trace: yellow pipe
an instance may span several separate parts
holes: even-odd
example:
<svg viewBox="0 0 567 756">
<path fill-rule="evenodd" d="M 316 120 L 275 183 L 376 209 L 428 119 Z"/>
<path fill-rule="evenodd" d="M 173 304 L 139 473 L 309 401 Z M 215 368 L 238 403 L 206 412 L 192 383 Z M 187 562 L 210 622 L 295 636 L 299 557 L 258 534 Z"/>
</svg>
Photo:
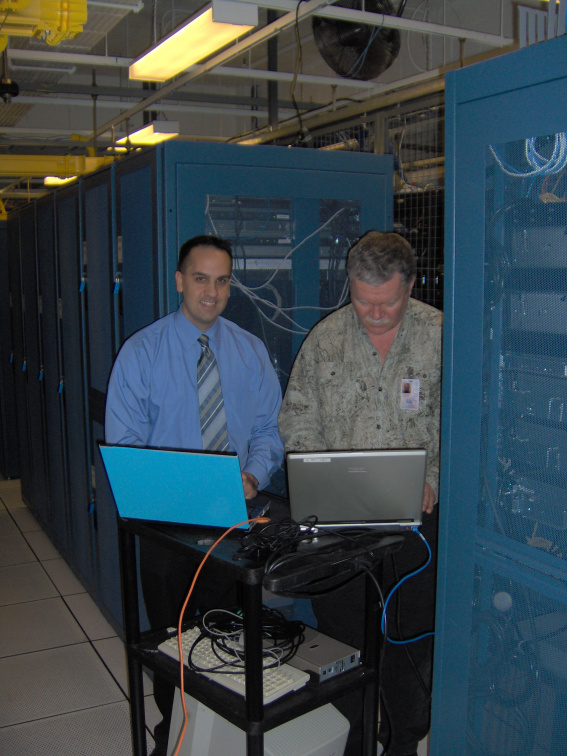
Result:
<svg viewBox="0 0 567 756">
<path fill-rule="evenodd" d="M 48 175 L 63 178 L 84 175 L 113 162 L 114 156 L 93 157 L 75 156 L 13 155 L 0 155 L 0 177 L 19 177 L 42 178 Z"/>
<path fill-rule="evenodd" d="M 0 0 L 0 12 L 8 12 L 12 13 L 19 12 L 29 4 L 31 0 Z"/>
</svg>

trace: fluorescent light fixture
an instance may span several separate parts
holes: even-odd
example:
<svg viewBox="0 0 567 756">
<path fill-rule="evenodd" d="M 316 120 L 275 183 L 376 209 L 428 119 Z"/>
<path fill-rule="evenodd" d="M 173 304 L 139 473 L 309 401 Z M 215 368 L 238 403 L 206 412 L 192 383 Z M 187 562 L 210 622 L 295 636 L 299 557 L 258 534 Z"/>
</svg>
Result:
<svg viewBox="0 0 567 756">
<path fill-rule="evenodd" d="M 135 80 L 163 82 L 202 60 L 221 48 L 234 41 L 258 24 L 258 6 L 250 3 L 236 0 L 213 0 L 184 24 L 166 37 L 154 47 L 134 61 L 129 68 L 129 78 Z"/>
<path fill-rule="evenodd" d="M 261 135 L 256 137 L 251 137 L 238 142 L 238 144 L 245 145 L 257 145 L 261 143 L 262 139 Z"/>
<path fill-rule="evenodd" d="M 129 142 L 133 145 L 153 145 L 166 140 L 173 138 L 179 134 L 179 123 L 176 121 L 154 121 L 149 124 L 139 129 L 128 136 L 116 141 L 116 145 L 125 145 Z"/>
<path fill-rule="evenodd" d="M 44 185 L 52 187 L 61 186 L 71 183 L 76 180 L 79 176 L 74 176 L 66 178 L 62 178 L 55 176 L 45 176 L 44 179 Z"/>
</svg>

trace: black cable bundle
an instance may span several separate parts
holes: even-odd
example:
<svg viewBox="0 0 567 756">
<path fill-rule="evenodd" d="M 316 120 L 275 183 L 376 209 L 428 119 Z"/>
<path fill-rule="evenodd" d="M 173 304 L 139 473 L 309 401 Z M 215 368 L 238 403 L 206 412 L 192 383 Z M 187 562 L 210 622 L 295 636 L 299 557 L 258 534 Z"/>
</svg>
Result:
<svg viewBox="0 0 567 756">
<path fill-rule="evenodd" d="M 275 523 L 270 523 L 260 529 L 256 528 L 242 537 L 240 549 L 233 555 L 234 560 L 250 559 L 259 561 L 265 560 L 273 553 L 292 549 L 303 537 L 303 533 L 307 532 L 307 537 L 314 537 L 310 534 L 316 523 L 316 518 L 312 517 L 298 523 L 290 519 L 283 520 Z M 307 531 L 302 531 L 302 528 L 307 528 Z"/>
<path fill-rule="evenodd" d="M 201 624 L 201 634 L 194 643 L 188 655 L 188 666 L 196 671 L 217 672 L 225 674 L 243 674 L 245 670 L 244 617 L 237 611 L 218 609 L 207 612 L 203 617 Z M 305 625 L 298 621 L 288 621 L 280 611 L 262 606 L 262 617 L 263 647 L 262 652 L 264 669 L 281 666 L 292 658 L 303 641 Z M 209 643 L 218 661 L 218 665 L 204 669 L 198 665 L 193 657 L 193 652 L 200 643 Z"/>
</svg>

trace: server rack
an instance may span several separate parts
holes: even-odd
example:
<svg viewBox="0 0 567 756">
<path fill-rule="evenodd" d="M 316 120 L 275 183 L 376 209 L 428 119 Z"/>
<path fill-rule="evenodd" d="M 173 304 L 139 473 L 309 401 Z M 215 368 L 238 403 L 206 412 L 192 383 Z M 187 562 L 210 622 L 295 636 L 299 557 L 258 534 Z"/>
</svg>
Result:
<svg viewBox="0 0 567 756">
<path fill-rule="evenodd" d="M 84 583 L 92 589 L 95 584 L 94 551 L 94 535 L 91 511 L 92 493 L 89 457 L 88 414 L 88 403 L 85 342 L 85 311 L 86 299 L 81 231 L 81 190 L 70 186 L 54 194 L 55 205 L 56 246 L 60 300 L 59 304 L 60 358 L 61 377 L 58 389 L 63 405 L 63 451 L 68 497 L 68 560 Z"/>
<path fill-rule="evenodd" d="M 567 76 L 565 36 L 447 76 L 446 94 L 447 138 L 445 321 L 438 596 L 431 749 L 433 754 L 459 753 L 505 756 L 565 753 L 567 730 L 564 714 L 567 697 L 567 669 L 564 651 L 567 634 L 567 444 L 565 440 L 567 397 L 567 303 L 565 295 L 567 260 L 565 197 Z"/>
<path fill-rule="evenodd" d="M 29 501 L 32 501 L 30 461 L 29 425 L 27 401 L 27 378 L 25 352 L 26 348 L 24 325 L 25 317 L 24 301 L 22 291 L 22 282 L 20 248 L 20 212 L 12 216 L 7 224 L 7 249 L 8 267 L 12 345 L 12 353 L 10 357 L 14 368 L 14 401 L 16 409 L 16 422 L 22 497 Z"/>
<path fill-rule="evenodd" d="M 45 441 L 46 437 L 43 386 L 43 346 L 40 342 L 40 329 L 41 303 L 38 286 L 36 218 L 36 206 L 32 205 L 19 212 L 19 264 L 21 272 L 20 286 L 21 290 L 23 337 L 23 358 L 21 364 L 20 377 L 25 387 L 27 421 L 27 437 L 29 461 L 29 484 L 36 511 L 42 520 L 49 520 L 49 490 L 47 474 Z"/>
<path fill-rule="evenodd" d="M 8 274 L 9 265 L 8 256 L 8 234 L 6 222 L 0 222 L 0 268 L 6 272 L 0 279 L 0 320 L 4 325 L 0 332 L 0 473 L 7 479 L 20 477 L 17 422 L 14 400 L 14 355 L 12 325 L 12 295 L 10 289 L 10 278 Z"/>
<path fill-rule="evenodd" d="M 39 313 L 40 362 L 38 384 L 41 389 L 44 417 L 43 438 L 45 450 L 46 476 L 49 509 L 47 516 L 51 524 L 51 537 L 63 554 L 67 555 L 70 541 L 69 534 L 68 492 L 66 481 L 66 457 L 63 444 L 64 422 L 61 386 L 62 372 L 61 368 L 60 321 L 59 305 L 60 299 L 54 205 L 54 197 L 50 196 L 36 205 L 38 291 Z"/>
</svg>

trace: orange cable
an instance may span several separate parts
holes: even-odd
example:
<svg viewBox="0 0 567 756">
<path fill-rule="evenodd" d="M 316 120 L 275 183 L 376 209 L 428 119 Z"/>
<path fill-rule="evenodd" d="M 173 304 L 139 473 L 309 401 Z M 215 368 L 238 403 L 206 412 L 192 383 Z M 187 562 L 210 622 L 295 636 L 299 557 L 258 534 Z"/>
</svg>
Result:
<svg viewBox="0 0 567 756">
<path fill-rule="evenodd" d="M 178 756 L 185 734 L 188 722 L 188 715 L 184 693 L 184 669 L 183 652 L 181 639 L 183 618 L 184 613 L 199 575 L 206 561 L 212 552 L 221 541 L 231 532 L 235 529 L 250 522 L 265 523 L 269 522 L 271 518 L 265 517 L 256 517 L 239 523 L 232 526 L 223 533 L 210 547 L 203 558 L 197 569 L 181 610 L 178 625 L 178 649 L 180 665 L 180 692 L 183 711 L 183 723 L 175 750 L 172 756 Z"/>
</svg>

